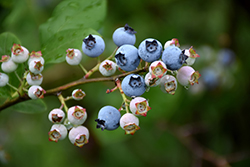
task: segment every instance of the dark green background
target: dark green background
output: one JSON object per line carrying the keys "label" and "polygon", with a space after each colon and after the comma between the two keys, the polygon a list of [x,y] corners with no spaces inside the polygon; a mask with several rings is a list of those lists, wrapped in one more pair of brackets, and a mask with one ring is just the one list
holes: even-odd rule
{"label": "dark green background", "polygon": [[[98,110],[105,105],[112,105],[119,109],[122,99],[118,92],[106,94],[105,91],[114,87],[114,83],[98,83],[88,84],[78,87],[85,91],[87,95],[81,102],[69,101],[68,106],[79,104],[86,108],[88,115],[85,125],[90,131],[90,142],[82,148],[75,147],[66,139],[57,143],[48,141],[48,131],[52,125],[47,118],[48,112],[52,109],[60,106],[59,102],[56,97],[48,97],[44,99],[48,106],[48,110],[44,112],[35,114],[27,114],[10,111],[0,112],[0,151],[4,150],[9,156],[7,165],[0,161],[0,166],[24,167],[33,166],[39,167],[62,166],[138,166],[192,167],[191,166],[213,167],[214,165],[206,160],[202,160],[193,154],[197,146],[186,147],[185,141],[189,138],[182,137],[180,140],[175,133],[190,130],[198,131],[191,136],[202,146],[209,149],[220,156],[227,157],[232,167],[246,167],[250,166],[249,150],[250,146],[249,123],[250,116],[249,97],[249,65],[250,59],[248,46],[250,39],[250,15],[247,11],[249,5],[247,1],[227,0],[138,0],[109,0],[107,4],[107,15],[102,27],[98,32],[103,36],[107,47],[101,58],[105,58],[116,48],[112,41],[112,33],[117,28],[123,26],[127,23],[137,31],[137,38],[136,47],[143,40],[147,38],[156,38],[163,44],[169,39],[178,38],[182,46],[194,46],[200,56],[194,67],[199,71],[206,67],[218,67],[221,72],[220,80],[226,80],[213,90],[204,89],[198,93],[192,93],[192,89],[187,90],[179,85],[174,96],[162,93],[159,88],[153,88],[142,96],[149,99],[151,109],[146,117],[140,117],[140,130],[133,135],[124,135],[124,131],[120,128],[114,131],[103,131],[96,129],[94,120],[97,116]],[[0,0],[0,33],[7,31],[14,33],[30,51],[35,50],[40,50],[39,34],[38,27],[50,17],[53,9],[61,0]],[[64,63],[45,66],[43,88],[48,89],[63,84],[81,77],[82,73],[78,67],[72,67]],[[218,51],[223,48],[230,48],[236,53],[236,62],[231,67],[224,67],[216,62]],[[92,68],[97,60],[84,57],[83,64],[88,69]],[[64,97],[69,95],[73,88],[63,93]],[[101,76],[96,73],[93,77]]]}

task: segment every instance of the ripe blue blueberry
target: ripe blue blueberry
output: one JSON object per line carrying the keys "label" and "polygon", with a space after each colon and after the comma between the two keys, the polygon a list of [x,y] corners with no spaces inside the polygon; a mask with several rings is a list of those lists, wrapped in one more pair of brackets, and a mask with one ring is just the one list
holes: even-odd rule
{"label": "ripe blue blueberry", "polygon": [[157,40],[150,38],[148,38],[141,42],[138,48],[138,53],[140,58],[145,61],[148,62],[152,62],[157,60],[160,59],[162,51],[162,44]]}
{"label": "ripe blue blueberry", "polygon": [[184,54],[184,51],[181,51],[181,49],[173,45],[168,47],[163,51],[162,57],[162,61],[166,64],[167,68],[167,69],[174,70],[178,70],[185,62],[186,64],[186,59],[189,57]]}
{"label": "ripe blue blueberry", "polygon": [[122,84],[121,85],[122,89],[125,94],[126,95],[131,97],[134,96],[140,96],[145,92],[146,88],[145,82],[142,76],[141,76],[137,74],[129,74],[131,75],[127,75],[122,81]]}
{"label": "ripe blue blueberry", "polygon": [[97,124],[96,128],[101,128],[102,130],[106,129],[109,130],[113,130],[118,128],[120,124],[119,123],[121,115],[120,113],[115,107],[111,106],[103,106],[99,111],[98,115],[98,119],[94,120],[98,123]]}
{"label": "ripe blue blueberry", "polygon": [[97,57],[102,54],[105,49],[105,43],[104,41],[100,36],[96,35],[91,35],[91,34],[88,36],[84,39],[83,38],[82,48],[83,54],[84,52],[87,56],[92,57]]}
{"label": "ripe blue blueberry", "polygon": [[127,25],[129,24],[127,24],[123,27],[121,27],[115,30],[112,37],[114,42],[117,46],[121,46],[125,44],[127,44],[134,45],[136,41],[136,37],[135,35],[136,31],[133,31],[135,30]]}
{"label": "ripe blue blueberry", "polygon": [[208,68],[204,68],[201,72],[202,78],[202,80],[207,88],[211,90],[212,90],[218,87],[220,83],[220,79],[219,77],[218,70],[217,72],[214,68],[210,67],[206,67]]}
{"label": "ripe blue blueberry", "polygon": [[126,44],[124,45],[120,46],[116,53],[115,58],[117,64],[122,70],[127,71],[131,71],[135,70],[138,66],[140,62],[140,59],[138,55],[138,50],[135,46]]}

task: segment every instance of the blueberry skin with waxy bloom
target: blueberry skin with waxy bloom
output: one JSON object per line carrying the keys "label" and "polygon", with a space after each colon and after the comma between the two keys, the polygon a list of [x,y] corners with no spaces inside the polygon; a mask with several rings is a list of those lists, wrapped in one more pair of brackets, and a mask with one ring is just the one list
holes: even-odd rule
{"label": "blueberry skin with waxy bloom", "polygon": [[123,45],[126,44],[134,45],[136,41],[136,37],[135,35],[136,31],[134,31],[134,29],[129,26],[128,25],[127,23],[124,27],[117,28],[114,32],[112,36],[113,40],[113,41],[118,47]]}
{"label": "blueberry skin with waxy bloom", "polygon": [[135,70],[138,66],[140,62],[140,59],[138,55],[138,50],[135,46],[126,44],[124,45],[123,45],[116,51],[115,60],[117,64],[122,70],[127,71],[131,71]]}
{"label": "blueberry skin with waxy bloom", "polygon": [[152,38],[148,38],[141,42],[138,48],[138,53],[140,58],[145,61],[148,62],[152,62],[157,60],[160,59],[162,52],[162,44],[157,40]]}
{"label": "blueberry skin with waxy bloom", "polygon": [[96,57],[97,57],[102,54],[105,49],[105,43],[101,36],[95,35],[91,35],[91,34],[88,36],[84,39],[83,38],[82,49],[83,53],[84,53],[88,56],[93,58]]}
{"label": "blueberry skin with waxy bloom", "polygon": [[98,119],[94,120],[98,123],[97,124],[96,128],[101,128],[102,130],[106,129],[107,130],[113,130],[117,129],[120,125],[119,123],[121,115],[120,113],[115,107],[111,106],[103,106],[99,111],[98,115]]}
{"label": "blueberry skin with waxy bloom", "polygon": [[172,71],[177,70],[182,67],[183,64],[186,63],[186,58],[187,60],[188,56],[184,54],[184,51],[181,51],[181,49],[173,45],[174,46],[170,46],[165,49],[162,54],[162,61],[166,64],[167,68],[167,69],[172,70]]}
{"label": "blueberry skin with waxy bloom", "polygon": [[130,97],[135,96],[135,97],[140,96],[145,92],[146,88],[145,82],[142,76],[141,76],[137,74],[129,74],[131,75],[127,75],[122,81],[121,85],[122,89],[125,94],[126,95]]}

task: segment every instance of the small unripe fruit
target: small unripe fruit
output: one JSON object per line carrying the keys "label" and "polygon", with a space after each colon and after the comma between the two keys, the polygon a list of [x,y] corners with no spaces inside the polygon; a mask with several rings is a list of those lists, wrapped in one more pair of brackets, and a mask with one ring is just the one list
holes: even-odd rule
{"label": "small unripe fruit", "polygon": [[10,56],[4,55],[0,61],[1,63],[2,61],[1,68],[2,70],[7,73],[10,73],[16,70],[18,66],[19,65],[12,61],[12,60]]}
{"label": "small unripe fruit", "polygon": [[177,76],[176,76],[179,83],[184,86],[193,85],[195,83],[199,84],[198,83],[198,80],[201,75],[200,75],[198,71],[195,71],[192,67],[188,66],[185,66],[181,67],[178,71]]}
{"label": "small unripe fruit", "polygon": [[166,75],[162,77],[160,81],[161,90],[165,93],[168,93],[174,95],[177,88],[177,82],[175,77],[171,75]]}
{"label": "small unripe fruit", "polygon": [[34,85],[30,87],[28,91],[28,96],[32,99],[34,99],[43,98],[45,93],[47,92],[42,88],[43,87],[36,85]]}
{"label": "small unripe fruit", "polygon": [[6,85],[9,81],[9,76],[4,73],[1,73],[0,71],[0,87],[2,87],[6,86]]}
{"label": "small unripe fruit", "polygon": [[66,55],[66,62],[70,65],[76,65],[80,64],[80,63],[82,59],[82,55],[81,51],[77,49],[72,49],[70,48],[66,50],[67,54]]}
{"label": "small unripe fruit", "polygon": [[116,63],[112,62],[114,61],[109,60],[105,60],[100,64],[99,69],[100,73],[104,76],[109,76],[113,75],[116,71],[116,65],[117,67]]}
{"label": "small unripe fruit", "polygon": [[134,115],[130,113],[127,113],[123,115],[120,120],[120,127],[125,130],[125,134],[129,134],[133,135],[136,131],[140,129],[139,124],[139,119]]}
{"label": "small unripe fruit", "polygon": [[74,127],[69,131],[69,135],[68,135],[70,142],[76,146],[81,147],[85,144],[87,144],[89,139],[89,132],[87,128],[83,126],[76,126],[78,127]]}
{"label": "small unripe fruit", "polygon": [[152,78],[159,78],[163,77],[166,73],[167,72],[167,68],[165,64],[161,61],[155,61],[150,65],[149,70],[150,74],[151,73]]}
{"label": "small unripe fruit", "polygon": [[87,114],[86,109],[80,106],[73,106],[69,108],[68,111],[67,117],[71,124],[75,125],[79,125],[84,123],[87,118]]}
{"label": "small unripe fruit", "polygon": [[86,95],[86,93],[80,89],[77,89],[73,90],[72,94],[72,98],[75,100],[79,100],[83,99]]}
{"label": "small unripe fruit", "polygon": [[29,55],[29,51],[24,47],[19,44],[13,44],[13,47],[11,49],[11,53],[12,51],[11,55],[12,61],[16,63],[22,63],[26,61],[27,59],[28,61]]}
{"label": "small unripe fruit", "polygon": [[65,113],[60,109],[56,108],[56,109],[51,110],[48,116],[48,119],[53,123],[60,123],[64,120],[65,116]]}
{"label": "small unripe fruit", "polygon": [[40,60],[31,60],[29,64],[29,68],[30,72],[35,73],[33,74],[38,74],[42,72],[44,68],[44,66]]}
{"label": "small unripe fruit", "polygon": [[132,99],[130,103],[130,109],[132,113],[138,116],[140,115],[141,116],[146,116],[148,111],[152,108],[148,106],[150,105],[149,104],[148,102],[145,98],[141,97],[137,97],[133,99]]}
{"label": "small unripe fruit", "polygon": [[49,134],[49,141],[53,141],[58,142],[58,140],[62,140],[66,138],[67,134],[67,128],[62,124],[56,124],[52,125],[52,126],[48,134]]}
{"label": "small unripe fruit", "polygon": [[42,81],[43,81],[43,77],[42,74],[34,74],[30,72],[29,72],[26,77],[26,80],[29,85],[41,85]]}

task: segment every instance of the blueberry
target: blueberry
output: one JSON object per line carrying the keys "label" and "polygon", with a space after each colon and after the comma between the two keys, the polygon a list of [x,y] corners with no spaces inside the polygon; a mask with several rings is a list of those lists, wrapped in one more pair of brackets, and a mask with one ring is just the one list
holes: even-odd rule
{"label": "blueberry", "polygon": [[205,68],[201,71],[202,79],[205,85],[208,89],[212,90],[219,86],[220,83],[218,82],[220,81],[219,78],[218,72],[214,69],[210,67],[207,67]]}
{"label": "blueberry", "polygon": [[127,75],[123,80],[121,85],[122,89],[125,94],[126,95],[131,97],[134,96],[140,96],[145,92],[146,88],[145,82],[142,76],[141,76],[137,74],[129,74],[131,75]]}
{"label": "blueberry", "polygon": [[94,120],[97,122],[97,128],[101,128],[102,130],[106,129],[109,130],[113,130],[118,128],[120,124],[119,123],[121,115],[120,113],[115,107],[111,106],[105,106],[101,108],[98,114],[98,119]]}
{"label": "blueberry", "polygon": [[134,45],[136,41],[136,37],[135,35],[136,31],[133,31],[135,30],[127,25],[129,24],[127,24],[123,27],[117,28],[114,32],[112,37],[114,42],[117,46],[121,46],[125,44],[127,44]]}
{"label": "blueberry", "polygon": [[116,53],[115,58],[117,64],[122,70],[127,71],[131,71],[135,70],[138,66],[140,62],[140,59],[138,55],[138,50],[135,46],[126,44],[124,45],[120,46]]}
{"label": "blueberry", "polygon": [[89,36],[84,39],[83,38],[82,48],[83,54],[84,52],[87,56],[92,57],[97,57],[102,54],[105,48],[105,43],[104,41],[100,36],[96,35],[92,35],[90,34]]}
{"label": "blueberry", "polygon": [[236,57],[234,52],[232,50],[225,48],[223,49],[221,49],[218,54],[218,59],[221,64],[226,66],[231,65],[235,62],[235,57]]}
{"label": "blueberry", "polygon": [[157,60],[160,59],[162,51],[162,44],[157,40],[150,38],[148,38],[141,42],[138,48],[138,53],[140,58],[145,61],[148,62],[152,62]]}
{"label": "blueberry", "polygon": [[173,45],[174,46],[170,46],[166,48],[163,52],[162,57],[162,61],[166,64],[167,68],[167,69],[174,70],[178,70],[185,62],[186,64],[186,59],[189,57],[184,54],[184,51],[181,51],[181,49]]}

